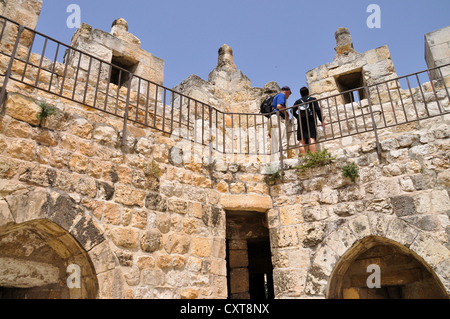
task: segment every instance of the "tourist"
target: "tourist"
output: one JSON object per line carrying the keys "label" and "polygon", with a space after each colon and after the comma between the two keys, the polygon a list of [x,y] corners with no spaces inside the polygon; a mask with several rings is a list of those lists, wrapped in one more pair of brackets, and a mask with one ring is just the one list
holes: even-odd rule
{"label": "tourist", "polygon": [[[306,145],[309,144],[309,151],[313,153],[316,151],[316,140],[317,136],[316,123],[316,115],[322,124],[323,131],[325,135],[325,122],[317,100],[309,95],[309,89],[303,86],[300,90],[301,98],[293,104],[298,107],[293,109],[294,111],[294,117],[297,118],[297,139],[299,142],[299,156],[306,154]],[[313,102],[304,105],[300,105],[309,101]]]}
{"label": "tourist", "polygon": [[[283,150],[287,150],[287,142],[286,126],[287,122],[285,121],[290,121],[290,116],[287,110],[287,101],[292,93],[290,87],[284,85],[281,89],[281,93],[279,93],[274,97],[273,102],[274,111],[277,112],[279,111],[280,119],[280,126],[278,120],[278,113],[274,113],[268,120],[268,128],[271,139],[271,161],[276,161],[275,154],[279,152],[279,144],[280,138]],[[286,158],[284,151],[283,153],[283,157]],[[281,129],[281,135],[279,134]]]}

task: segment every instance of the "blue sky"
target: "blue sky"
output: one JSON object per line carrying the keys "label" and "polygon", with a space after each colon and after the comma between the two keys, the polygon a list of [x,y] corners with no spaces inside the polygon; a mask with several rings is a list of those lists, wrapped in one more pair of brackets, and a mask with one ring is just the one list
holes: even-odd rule
{"label": "blue sky", "polygon": [[[71,13],[66,12],[69,4],[78,4],[81,10],[81,20],[95,28],[109,32],[113,21],[121,16],[128,21],[130,31],[142,41],[142,48],[165,61],[165,87],[172,88],[191,74],[196,74],[207,81],[209,73],[217,66],[218,49],[225,43],[233,49],[235,65],[251,80],[253,87],[262,87],[270,81],[276,81],[280,86],[289,85],[297,97],[300,87],[306,84],[305,73],[313,68],[332,61],[335,55],[335,43],[334,32],[340,27],[346,27],[350,30],[356,52],[362,52],[385,45],[389,47],[397,74],[403,75],[427,69],[424,57],[424,34],[450,25],[450,0],[419,1],[415,0],[320,0],[312,1],[290,0],[157,0],[43,0],[43,6],[36,30],[68,44],[76,29],[70,29],[66,22]],[[373,12],[367,12],[368,4],[377,4],[381,10],[381,28],[368,28],[366,21]]]}

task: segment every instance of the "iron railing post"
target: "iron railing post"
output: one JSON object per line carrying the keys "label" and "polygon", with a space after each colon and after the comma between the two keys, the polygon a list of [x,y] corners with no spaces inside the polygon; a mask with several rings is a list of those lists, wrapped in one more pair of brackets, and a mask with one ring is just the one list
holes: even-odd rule
{"label": "iron railing post", "polygon": [[376,141],[377,153],[379,157],[380,159],[381,157],[381,148],[378,135],[376,122],[375,120],[373,111],[372,106],[371,98],[368,87],[366,86],[365,88],[368,102],[369,110],[371,116],[373,128]]}
{"label": "iron railing post", "polygon": [[280,156],[280,164],[281,174],[284,175],[284,168],[283,149],[283,143],[281,125],[281,120],[280,111],[277,111],[277,115],[278,127],[279,150]]}
{"label": "iron railing post", "polygon": [[[11,54],[11,57],[9,63],[8,68],[5,74],[5,78],[3,84],[3,86],[0,93],[0,108],[1,110],[6,96],[6,90],[10,76],[11,76],[12,68],[15,59],[19,44],[22,32],[24,31],[24,27],[23,25],[19,25],[18,33],[17,36],[13,50]],[[7,21],[4,22],[7,23]]]}
{"label": "iron railing post", "polygon": [[129,72],[129,77],[127,85],[127,94],[125,111],[124,116],[124,121],[122,135],[122,140],[121,145],[124,146],[126,145],[127,133],[127,123],[129,111],[130,98],[131,90],[131,86],[133,77],[133,73]]}
{"label": "iron railing post", "polygon": [[[212,107],[208,105],[209,109],[209,165],[212,165],[213,163],[213,148],[212,129]],[[180,111],[181,113],[181,110]]]}

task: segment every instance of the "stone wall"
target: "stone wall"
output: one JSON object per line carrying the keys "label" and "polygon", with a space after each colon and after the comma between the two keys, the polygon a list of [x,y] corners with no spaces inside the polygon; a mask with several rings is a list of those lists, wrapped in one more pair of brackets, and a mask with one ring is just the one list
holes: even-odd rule
{"label": "stone wall", "polygon": [[[14,225],[32,220],[48,219],[61,227],[77,239],[93,261],[99,284],[99,297],[172,298],[193,297],[214,298],[226,296],[226,282],[224,212],[218,205],[219,195],[212,189],[213,183],[208,170],[200,164],[178,168],[168,164],[170,139],[155,135],[148,130],[130,126],[134,148],[126,151],[122,150],[119,142],[118,131],[121,121],[50,96],[45,97],[35,92],[58,109],[57,115],[41,122],[36,120],[40,109],[33,98],[17,93],[11,87],[5,105],[6,110],[1,122],[2,209],[1,220],[2,230],[6,231]],[[58,208],[54,205],[59,197],[66,204]]]}
{"label": "stone wall", "polygon": [[[448,291],[449,287],[448,267],[449,257],[449,167],[449,130],[448,121],[431,129],[413,130],[382,141],[383,148],[382,157],[378,157],[375,150],[365,149],[363,145],[345,148],[338,152],[332,152],[337,160],[331,165],[310,170],[298,175],[296,169],[287,170],[283,181],[269,188],[275,207],[268,212],[275,276],[275,282],[279,283],[277,297],[327,297],[332,274],[338,261],[342,261],[345,253],[350,255],[349,259],[356,258],[351,252],[361,240],[372,236],[390,239],[415,252],[438,276]],[[352,162],[358,164],[360,176],[354,183],[342,175],[341,166]],[[295,167],[293,160],[287,160],[291,167]],[[409,139],[411,143],[403,144],[404,139]],[[424,136],[430,137],[425,142]]]}

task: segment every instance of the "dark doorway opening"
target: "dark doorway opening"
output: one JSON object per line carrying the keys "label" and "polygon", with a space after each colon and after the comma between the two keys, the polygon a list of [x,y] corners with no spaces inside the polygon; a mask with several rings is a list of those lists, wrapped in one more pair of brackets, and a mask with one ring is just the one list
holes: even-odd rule
{"label": "dark doorway opening", "polygon": [[130,73],[133,73],[137,70],[138,62],[133,61],[126,58],[127,57],[113,55],[111,63],[113,65],[111,71],[110,83],[117,85],[119,87],[125,86],[126,88],[128,82],[130,78]]}
{"label": "dark doorway opening", "polygon": [[362,70],[358,70],[358,71],[338,76],[336,79],[336,82],[339,90],[342,94],[345,104],[359,101],[363,99],[367,98],[365,91],[362,87],[364,86],[364,79],[362,74]]}
{"label": "dark doorway opening", "polygon": [[261,239],[251,239],[247,240],[249,261],[249,277],[250,299],[274,299],[273,272],[273,268],[271,259],[270,244],[268,238],[263,238]]}
{"label": "dark doorway opening", "polygon": [[229,299],[274,299],[273,271],[269,235],[265,214],[249,212],[227,212],[227,272],[228,294]]}

